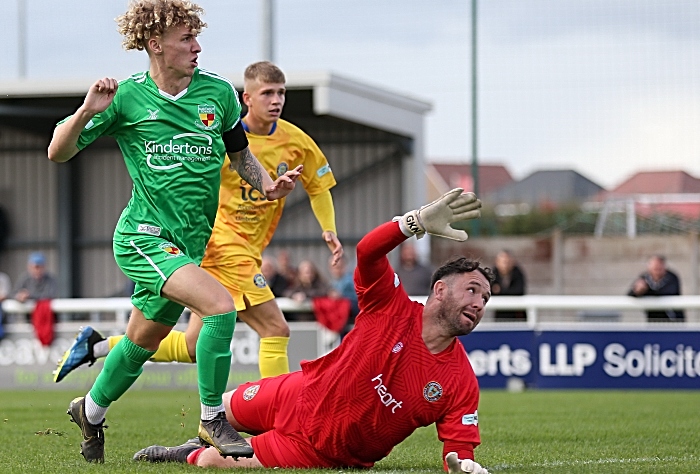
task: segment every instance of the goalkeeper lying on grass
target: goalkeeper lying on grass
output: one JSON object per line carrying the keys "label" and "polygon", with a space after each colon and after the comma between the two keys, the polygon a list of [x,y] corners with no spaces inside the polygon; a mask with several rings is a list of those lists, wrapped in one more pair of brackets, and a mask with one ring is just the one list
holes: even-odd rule
{"label": "goalkeeper lying on grass", "polygon": [[436,423],[439,438],[444,444],[442,456],[445,468],[454,473],[489,474],[474,460],[474,450],[480,442],[477,412],[479,393],[478,383],[458,336],[469,334],[481,320],[491,293],[492,273],[477,262],[464,257],[454,258],[436,270],[432,278],[431,291],[425,305],[410,300],[385,255],[410,237],[428,234],[463,241],[467,239],[467,233],[451,228],[450,223],[479,217],[481,204],[473,194],[454,189],[432,203],[379,226],[363,238],[357,247],[357,267],[354,278],[361,311],[354,328],[331,353],[316,360],[303,362],[301,371],[247,383],[224,395],[227,419],[235,429],[253,434],[248,440],[256,453],[252,459],[222,458],[216,450],[204,447],[195,439],[177,447],[150,446],[136,453],[133,459],[154,462],[175,461],[206,467],[261,467],[310,468],[371,467],[419,427]]}

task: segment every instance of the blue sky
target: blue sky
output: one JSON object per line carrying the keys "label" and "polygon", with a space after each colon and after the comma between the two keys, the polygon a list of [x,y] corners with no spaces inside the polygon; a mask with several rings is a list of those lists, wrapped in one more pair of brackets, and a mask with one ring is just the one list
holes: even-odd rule
{"label": "blue sky", "polygon": [[[700,178],[700,1],[687,0],[479,0],[479,155],[482,162],[505,164],[517,180],[539,169],[574,169],[607,188],[615,186],[638,170],[682,169]],[[276,62],[286,71],[325,70],[432,101],[434,108],[427,118],[426,156],[433,161],[468,161],[471,153],[470,120],[470,1],[362,0],[276,0]],[[148,67],[145,53],[123,52],[113,19],[126,9],[126,0],[25,0],[28,20],[27,76],[38,79],[113,76],[119,78]],[[261,1],[201,0],[208,26],[200,38],[204,50],[199,64],[225,74],[239,71],[260,57]],[[0,81],[18,77],[17,0],[4,0],[6,55]]]}

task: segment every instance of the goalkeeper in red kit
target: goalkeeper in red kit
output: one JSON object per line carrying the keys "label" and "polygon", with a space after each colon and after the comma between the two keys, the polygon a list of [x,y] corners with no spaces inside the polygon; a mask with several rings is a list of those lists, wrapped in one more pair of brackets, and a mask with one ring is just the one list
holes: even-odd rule
{"label": "goalkeeper in red kit", "polygon": [[223,395],[227,419],[236,430],[249,433],[255,456],[250,459],[222,458],[216,450],[201,446],[195,438],[178,447],[151,446],[135,453],[134,460],[157,462],[184,462],[203,467],[242,468],[246,467],[317,468],[370,468],[419,427],[436,424],[438,436],[443,443],[444,467],[452,473],[488,474],[487,470],[474,461],[474,449],[479,445],[478,416],[479,386],[463,346],[457,337],[470,333],[481,320],[491,293],[492,273],[477,261],[463,257],[453,258],[434,272],[426,305],[410,300],[388,260],[387,254],[413,235],[421,237],[426,233],[461,241],[467,240],[467,233],[450,227],[451,223],[479,217],[481,204],[474,194],[456,188],[432,203],[379,226],[364,237],[357,246],[357,266],[354,277],[360,310],[354,328],[332,352],[315,360],[302,362],[300,371],[246,383]]}

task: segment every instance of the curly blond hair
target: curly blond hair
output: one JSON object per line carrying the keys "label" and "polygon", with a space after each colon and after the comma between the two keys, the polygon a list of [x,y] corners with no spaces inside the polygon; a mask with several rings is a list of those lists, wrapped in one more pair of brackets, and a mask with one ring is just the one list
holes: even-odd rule
{"label": "curly blond hair", "polygon": [[188,0],[132,0],[126,13],[116,18],[119,33],[124,37],[122,44],[125,50],[135,49],[141,51],[145,49],[149,38],[162,35],[167,28],[179,25],[185,25],[197,35],[207,26],[200,17],[205,11],[198,5]]}

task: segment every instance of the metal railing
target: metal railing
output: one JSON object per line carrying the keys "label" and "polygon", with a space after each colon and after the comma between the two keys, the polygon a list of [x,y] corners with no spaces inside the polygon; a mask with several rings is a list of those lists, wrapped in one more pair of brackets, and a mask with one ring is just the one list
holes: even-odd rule
{"label": "metal railing", "polygon": [[[493,296],[487,306],[487,310],[524,310],[527,315],[527,325],[532,328],[540,323],[539,312],[545,310],[629,311],[663,310],[671,308],[690,310],[700,308],[700,295],[634,298],[626,296],[580,295],[576,296],[546,295],[527,295],[523,296]],[[125,328],[132,307],[130,298],[76,298],[74,299],[54,299],[51,303],[52,310],[56,313],[76,313],[99,315],[105,313],[114,313],[114,326]],[[287,298],[276,298],[277,304],[283,312],[312,312],[312,304],[308,302],[299,303]],[[20,303],[14,300],[5,300],[2,304],[5,314],[30,314],[34,308],[34,302]],[[9,323],[4,327],[11,333],[16,324],[22,325],[27,323]],[[413,300],[425,303],[427,296],[414,296]],[[76,323],[58,322],[70,327]]]}
{"label": "metal railing", "polygon": [[[106,313],[114,314],[114,320],[110,321],[103,327],[125,330],[132,307],[131,299],[127,297],[117,298],[84,298],[52,299],[50,308],[57,314],[86,314],[91,315],[91,321],[100,321],[100,315]],[[22,303],[15,300],[6,300],[1,303],[5,315],[20,314],[28,315],[35,309],[35,302],[29,301]],[[312,302],[296,302],[289,298],[276,298],[277,304],[283,312],[312,312]],[[31,332],[31,326],[27,323],[5,323],[6,332]],[[61,321],[57,323],[57,330],[71,330],[85,322],[69,321]]]}
{"label": "metal railing", "polygon": [[[522,310],[526,312],[527,318],[527,326],[534,328],[540,324],[540,312],[544,310],[610,311],[632,311],[665,310],[670,308],[687,310],[700,309],[700,295],[653,297],[646,297],[638,298],[626,296],[594,295],[527,295],[523,296],[495,296],[490,299],[487,305],[488,311],[509,310]],[[428,297],[415,297],[414,300],[424,303]]]}

